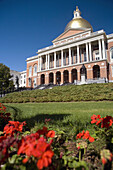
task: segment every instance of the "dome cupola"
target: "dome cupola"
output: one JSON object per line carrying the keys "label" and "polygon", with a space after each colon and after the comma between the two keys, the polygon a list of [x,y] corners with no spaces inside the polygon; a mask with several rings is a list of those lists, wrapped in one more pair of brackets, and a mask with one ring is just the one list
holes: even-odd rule
{"label": "dome cupola", "polygon": [[79,7],[76,7],[76,11],[74,11],[74,17],[67,25],[65,29],[65,31],[70,30],[68,29],[73,29],[82,30],[91,29],[92,32],[93,29],[90,23],[86,20],[81,17],[81,13],[79,9],[77,8]]}

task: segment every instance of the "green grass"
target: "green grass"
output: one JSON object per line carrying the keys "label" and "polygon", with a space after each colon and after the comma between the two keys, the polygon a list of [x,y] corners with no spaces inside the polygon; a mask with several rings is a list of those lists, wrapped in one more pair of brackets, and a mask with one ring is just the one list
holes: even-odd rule
{"label": "green grass", "polygon": [[73,102],[82,101],[101,101],[106,100],[113,101],[113,83],[108,83],[104,84],[98,84],[80,85],[82,86],[76,85],[70,85],[66,86],[54,87],[53,89],[39,90],[25,91],[21,92],[17,92],[9,94],[2,98],[0,98],[0,102],[5,103],[21,103],[34,102],[38,103],[45,102],[70,102],[75,101]]}
{"label": "green grass", "polygon": [[8,111],[12,113],[12,115],[13,119],[21,121],[26,121],[29,129],[32,131],[35,129],[42,127],[44,124],[44,120],[50,118],[51,120],[49,124],[50,128],[52,125],[52,129],[56,130],[59,129],[65,131],[65,132],[70,134],[75,133],[84,129],[91,129],[91,125],[90,123],[91,119],[90,119],[93,114],[99,114],[103,116],[109,115],[113,116],[113,102],[111,101],[104,101],[102,102],[78,102],[74,103],[74,102],[57,103],[51,102],[53,103],[26,103],[18,104],[20,103],[10,104],[5,104],[5,106],[7,106]]}

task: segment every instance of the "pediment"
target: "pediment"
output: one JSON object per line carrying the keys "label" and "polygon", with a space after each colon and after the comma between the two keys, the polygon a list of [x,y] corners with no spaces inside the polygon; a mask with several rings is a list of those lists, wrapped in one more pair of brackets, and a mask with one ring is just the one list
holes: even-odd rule
{"label": "pediment", "polygon": [[67,31],[66,31],[63,33],[58,37],[54,40],[52,41],[54,42],[65,38],[69,37],[73,35],[79,34],[80,33],[85,31],[83,30],[76,30],[72,29]]}

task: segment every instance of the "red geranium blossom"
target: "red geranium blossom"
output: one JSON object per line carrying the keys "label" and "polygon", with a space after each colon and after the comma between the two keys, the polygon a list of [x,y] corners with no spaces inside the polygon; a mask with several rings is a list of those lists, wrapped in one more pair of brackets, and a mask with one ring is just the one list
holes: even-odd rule
{"label": "red geranium blossom", "polygon": [[3,132],[7,135],[12,135],[17,132],[22,132],[23,126],[27,124],[24,122],[21,123],[17,121],[9,121],[9,123],[4,127],[4,131]]}
{"label": "red geranium blossom", "polygon": [[29,159],[29,158],[33,156],[34,157],[35,157],[37,161],[37,165],[38,169],[42,169],[43,167],[47,167],[51,164],[51,160],[54,154],[53,150],[52,152],[50,145],[51,146],[53,139],[48,142],[48,138],[53,138],[55,136],[55,132],[52,130],[47,130],[46,126],[45,128],[44,126],[43,129],[39,129],[36,133],[28,135],[22,138],[22,141],[20,146],[18,150],[18,155],[23,154],[25,154],[27,156],[24,160],[23,158],[23,163],[26,163]]}
{"label": "red geranium blossom", "polygon": [[22,139],[22,143],[18,151],[18,155],[22,153],[26,155],[28,157],[23,160],[23,163],[26,163],[29,159],[29,157],[34,156],[37,160],[37,166],[39,169],[43,169],[41,168],[46,167],[51,164],[51,160],[54,154],[55,153],[51,150],[50,145],[50,143],[47,143],[46,139],[43,136],[39,138],[39,134],[37,133],[33,134],[35,135],[30,135],[25,137],[25,138]]}
{"label": "red geranium blossom", "polygon": [[111,125],[112,127],[113,119],[112,117],[107,115],[104,119],[103,117],[102,120],[101,128],[105,128],[104,127],[108,129]]}
{"label": "red geranium blossom", "polygon": [[94,142],[94,138],[90,136],[89,131],[86,131],[86,133],[83,129],[82,133],[77,134],[76,139],[82,139],[80,138],[87,139],[90,141],[88,142]]}
{"label": "red geranium blossom", "polygon": [[91,116],[92,122],[91,120],[92,125],[94,123],[96,123],[96,125],[99,125],[101,123],[102,119],[100,115],[95,115]]}
{"label": "red geranium blossom", "polygon": [[6,111],[6,107],[1,103],[0,104],[0,111]]}
{"label": "red geranium blossom", "polygon": [[93,115],[92,117],[91,115],[92,122],[91,120],[92,125],[93,123],[97,123],[95,124],[97,125],[101,124],[101,128],[107,128],[108,129],[111,125],[112,127],[113,121],[113,117],[112,116],[108,116],[108,114],[106,117],[102,118],[101,117],[100,115],[95,116],[97,115]]}
{"label": "red geranium blossom", "polygon": [[47,137],[48,138],[53,138],[55,135],[55,131],[51,130],[47,130],[47,127],[43,127],[43,129],[39,129],[37,132],[40,136],[43,135]]}
{"label": "red geranium blossom", "polygon": [[84,136],[85,132],[84,129],[81,133],[77,134],[76,140],[77,139],[79,138],[79,139]]}

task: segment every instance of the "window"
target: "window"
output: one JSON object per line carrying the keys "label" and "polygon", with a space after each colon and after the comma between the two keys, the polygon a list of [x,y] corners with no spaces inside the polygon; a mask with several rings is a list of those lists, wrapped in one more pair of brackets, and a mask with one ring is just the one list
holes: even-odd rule
{"label": "window", "polygon": [[78,62],[78,58],[76,53],[75,56],[76,64]]}
{"label": "window", "polygon": [[86,56],[86,52],[84,52],[84,62],[88,61],[87,60]]}
{"label": "window", "polygon": [[26,75],[24,75],[24,78],[26,78]]}
{"label": "window", "polygon": [[33,75],[37,75],[37,64],[35,64],[34,67]]}
{"label": "window", "polygon": [[29,77],[31,77],[32,71],[32,66],[30,66],[29,69]]}
{"label": "window", "polygon": [[29,87],[31,87],[32,83],[31,85],[32,81],[30,77],[29,80]]}
{"label": "window", "polygon": [[95,60],[99,60],[100,59],[99,55],[99,51],[97,49],[95,52]]}
{"label": "window", "polygon": [[37,85],[36,82],[36,78],[34,78],[34,89]]}
{"label": "window", "polygon": [[113,76],[113,65],[112,67],[112,78]]}
{"label": "window", "polygon": [[110,56],[112,60],[113,58],[113,46],[110,50]]}

